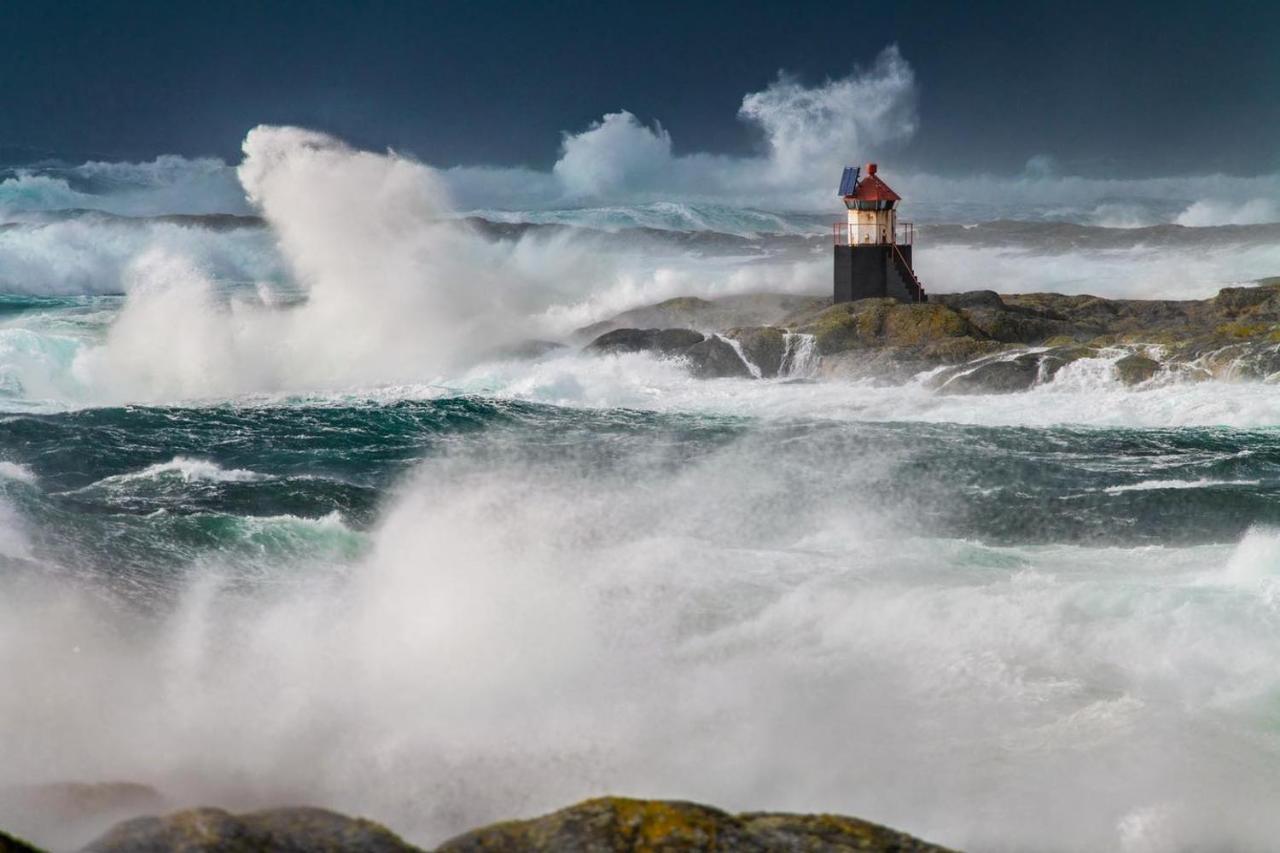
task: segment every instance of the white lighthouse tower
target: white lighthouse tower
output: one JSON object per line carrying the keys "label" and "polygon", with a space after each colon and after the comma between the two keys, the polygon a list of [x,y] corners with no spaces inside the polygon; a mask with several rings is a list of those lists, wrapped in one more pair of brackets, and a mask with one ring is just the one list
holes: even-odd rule
{"label": "white lighthouse tower", "polygon": [[847,219],[833,226],[835,248],[834,267],[834,302],[842,302],[865,298],[890,297],[906,302],[924,302],[928,299],[912,267],[913,227],[911,223],[898,223],[896,206],[901,199],[877,174],[877,163],[866,165],[866,176],[862,178],[860,167],[846,167],[838,192],[847,207]]}

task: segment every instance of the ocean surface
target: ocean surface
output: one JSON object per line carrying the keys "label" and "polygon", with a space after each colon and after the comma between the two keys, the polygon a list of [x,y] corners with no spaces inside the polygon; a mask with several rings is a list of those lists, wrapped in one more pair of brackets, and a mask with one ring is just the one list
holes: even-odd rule
{"label": "ocean surface", "polygon": [[[233,190],[219,163],[184,161],[11,171],[0,187],[0,749],[0,815],[6,789],[47,782],[127,780],[152,785],[172,803],[244,807],[303,802],[370,816],[422,844],[494,819],[539,813],[597,793],[694,799],[732,809],[848,812],[966,850],[1268,850],[1280,829],[1280,395],[1271,383],[1161,381],[1133,390],[1115,381],[1108,357],[1081,360],[1026,394],[940,397],[921,379],[897,386],[817,381],[801,369],[780,380],[691,380],[681,365],[640,355],[589,358],[571,347],[526,360],[500,354],[522,338],[566,339],[575,327],[663,297],[751,291],[824,292],[829,272],[822,214],[644,206],[471,213],[515,231],[465,225],[438,201],[430,170],[392,158],[251,138]],[[1121,229],[1029,215],[1019,222],[935,222],[916,248],[926,286],[1204,297],[1222,286],[1280,273],[1275,227]],[[3,824],[49,843],[76,843],[99,828],[26,813]]]}

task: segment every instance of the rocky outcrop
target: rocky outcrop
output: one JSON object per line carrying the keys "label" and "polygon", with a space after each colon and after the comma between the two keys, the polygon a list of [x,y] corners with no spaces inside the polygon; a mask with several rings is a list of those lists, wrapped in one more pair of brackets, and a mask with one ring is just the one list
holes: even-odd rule
{"label": "rocky outcrop", "polygon": [[944,848],[857,818],[831,815],[773,815],[764,812],[735,815],[695,803],[610,797],[590,800],[534,820],[506,822],[468,833],[443,844],[439,853],[532,853],[544,850],[587,853],[596,850],[686,850],[690,853],[707,852],[767,853],[776,850],[830,850],[866,850],[889,853],[947,853]]}
{"label": "rocky outcrop", "polygon": [[[674,300],[626,313],[602,325],[610,326],[625,318],[655,316],[696,318],[691,327],[720,330],[706,338],[690,329],[614,328],[591,341],[586,350],[597,352],[646,351],[687,357],[693,374],[706,377],[758,375],[767,379],[782,373],[790,334],[811,335],[820,360],[815,373],[819,378],[869,378],[897,382],[934,370],[933,384],[949,393],[991,393],[1017,391],[1054,379],[1061,368],[1079,359],[1107,354],[1119,382],[1142,386],[1163,370],[1190,378],[1263,379],[1280,376],[1280,280],[1264,279],[1257,286],[1227,288],[1207,300],[1110,300],[1092,296],[1043,293],[1001,295],[991,290],[932,295],[929,304],[906,304],[887,299],[869,299],[835,305],[814,297],[795,297],[788,303],[775,293],[713,300]],[[766,323],[716,324],[716,318],[772,315]],[[730,360],[722,338],[736,343],[749,366]],[[796,309],[779,317],[783,304]]]}
{"label": "rocky outcrop", "polygon": [[703,341],[705,336],[693,330],[677,328],[671,329],[642,329],[624,328],[608,332],[591,341],[584,349],[589,352],[608,354],[639,352],[653,352],[665,355],[674,355],[682,353],[690,347]]}
{"label": "rocky outcrop", "polygon": [[735,328],[724,333],[724,337],[734,340],[738,342],[746,359],[759,370],[762,378],[774,378],[781,372],[786,352],[786,340],[787,330],[773,326]]}
{"label": "rocky outcrop", "polygon": [[1040,374],[1040,359],[1030,354],[1008,359],[985,360],[977,365],[952,374],[936,382],[936,386],[943,392],[957,394],[995,393],[1007,393],[1027,390],[1035,384]]}
{"label": "rocky outcrop", "polygon": [[883,853],[946,853],[946,849],[866,821],[840,816],[754,813],[733,815],[711,807],[685,802],[604,798],[591,800],[540,818],[504,823],[467,833],[440,846],[439,853],[478,853],[497,850],[506,853],[541,853],[546,850],[567,853],[589,853],[615,851],[664,851],[762,853],[773,851],[831,851],[869,851]]}
{"label": "rocky outcrop", "polygon": [[708,299],[693,297],[677,297],[652,305],[629,310],[609,319],[576,330],[572,335],[575,341],[586,342],[612,330],[626,328],[689,328],[707,330],[724,330],[736,327],[777,325],[783,318],[797,313],[814,310],[830,304],[830,298],[776,293],[747,293]]}
{"label": "rocky outcrop", "polygon": [[719,336],[714,335],[707,337],[698,332],[687,329],[618,329],[601,335],[583,348],[587,353],[604,354],[647,352],[662,356],[682,358],[688,365],[691,373],[698,378],[750,378],[753,374],[735,347]]}
{"label": "rocky outcrop", "polygon": [[85,853],[163,853],[168,850],[189,853],[311,853],[315,851],[355,851],[359,853],[401,853],[418,850],[384,827],[370,821],[347,817],[327,810],[302,807],[269,810],[236,816],[220,809],[202,808],[179,812],[163,817],[143,817],[123,822],[84,849]]}
{"label": "rocky outcrop", "polygon": [[[438,853],[586,853],[682,851],[689,853],[766,853],[773,851],[824,853],[859,850],[868,853],[950,853],[947,849],[900,832],[856,818],[825,814],[749,813],[735,815],[697,803],[607,797],[589,800],[541,817],[499,823],[470,831],[437,847]],[[122,822],[85,848],[83,853],[311,853],[315,851],[354,851],[358,853],[422,853],[380,824],[315,808],[297,807],[235,815],[216,808],[197,808],[160,817],[144,817]],[[0,853],[39,853],[38,849],[0,833]]]}
{"label": "rocky outcrop", "polygon": [[718,336],[713,336],[691,346],[680,353],[687,361],[691,372],[695,377],[704,379],[719,378],[749,378],[753,375],[743,358],[733,346]]}
{"label": "rocky outcrop", "polygon": [[903,304],[890,299],[867,299],[831,306],[801,325],[796,331],[815,335],[818,352],[825,355],[852,349],[881,348],[909,349],[922,348],[963,338],[982,340],[987,337],[959,312],[943,304]]}

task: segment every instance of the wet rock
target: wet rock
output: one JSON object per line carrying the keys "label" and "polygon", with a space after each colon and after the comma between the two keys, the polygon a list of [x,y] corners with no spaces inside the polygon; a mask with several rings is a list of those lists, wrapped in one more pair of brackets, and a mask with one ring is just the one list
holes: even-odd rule
{"label": "wet rock", "polygon": [[976,308],[961,310],[962,315],[987,337],[1001,342],[1037,345],[1055,337],[1074,337],[1078,332],[1087,336],[1087,332],[1081,332],[1068,323],[1038,315],[1012,311]]}
{"label": "wet rock", "polygon": [[1128,386],[1136,385],[1149,380],[1159,371],[1161,366],[1159,362],[1139,354],[1132,354],[1118,360],[1114,367],[1119,380]]}
{"label": "wet rock", "polygon": [[666,355],[679,354],[689,347],[704,340],[704,336],[700,333],[689,329],[635,329],[627,328],[610,331],[596,338],[585,347],[586,351],[601,354],[610,354],[640,352],[653,352]]}
{"label": "wet rock", "polygon": [[1039,357],[1040,369],[1040,377],[1042,381],[1047,381],[1055,377],[1060,370],[1067,365],[1082,358],[1092,358],[1098,356],[1098,349],[1086,346],[1060,346],[1051,348],[1042,352]]}
{"label": "wet rock", "polygon": [[951,394],[974,394],[1009,393],[1027,390],[1035,384],[1040,375],[1040,357],[1035,354],[1026,354],[1015,358],[986,361],[974,367],[965,367],[940,381],[939,390]]}
{"label": "wet rock", "polygon": [[689,364],[690,371],[695,377],[704,379],[715,378],[751,378],[752,374],[748,367],[733,346],[723,339],[713,336],[683,350],[682,354]]}
{"label": "wet rock", "polygon": [[160,817],[137,818],[119,824],[84,849],[84,853],[162,853],[167,850],[188,853],[310,853],[327,850],[363,853],[401,853],[418,850],[384,827],[370,821],[348,817],[322,809],[301,807],[276,809],[235,816],[220,809],[200,808]]}
{"label": "wet rock", "polygon": [[944,294],[930,294],[930,301],[934,303],[940,303],[956,310],[971,309],[987,309],[1004,311],[1007,306],[998,293],[991,290],[979,290],[956,293]]}
{"label": "wet rock", "polygon": [[16,837],[0,831],[0,853],[43,853],[39,849]]}
{"label": "wet rock", "polygon": [[760,370],[763,378],[776,377],[781,369],[786,349],[786,330],[777,327],[767,326],[732,329],[725,333],[725,337],[736,340],[740,345],[746,358]]}
{"label": "wet rock", "polygon": [[575,341],[589,341],[608,331],[623,328],[693,328],[722,330],[737,327],[785,325],[784,318],[796,314],[815,313],[831,304],[831,297],[800,296],[792,294],[762,292],[729,295],[712,299],[692,297],[677,297],[655,304],[632,309],[608,319],[577,330],[571,335]]}
{"label": "wet rock", "polygon": [[583,350],[603,354],[627,353],[648,351],[653,348],[657,329],[637,329],[625,328],[607,332],[592,340]]}
{"label": "wet rock", "polygon": [[606,853],[610,851],[739,851],[743,853],[765,853],[769,851],[831,851],[867,851],[877,853],[946,853],[946,849],[896,831],[858,819],[828,815],[802,815],[755,813],[733,815],[711,807],[685,802],[600,798],[532,820],[506,822],[467,833],[440,846],[439,853],[479,853],[486,850],[508,853],[541,853],[546,850],[567,853]]}
{"label": "wet rock", "polygon": [[679,353],[696,344],[702,342],[705,338],[704,334],[688,329],[664,329],[658,331],[654,338],[653,346],[658,352],[669,355]]}

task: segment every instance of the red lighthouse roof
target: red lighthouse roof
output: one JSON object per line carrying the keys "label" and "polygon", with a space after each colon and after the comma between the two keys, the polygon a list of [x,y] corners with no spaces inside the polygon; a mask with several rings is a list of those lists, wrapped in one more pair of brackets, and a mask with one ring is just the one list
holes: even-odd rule
{"label": "red lighthouse roof", "polygon": [[895,192],[882,180],[876,175],[877,167],[875,163],[867,164],[867,176],[858,181],[851,196],[846,197],[859,201],[898,201],[902,198]]}

